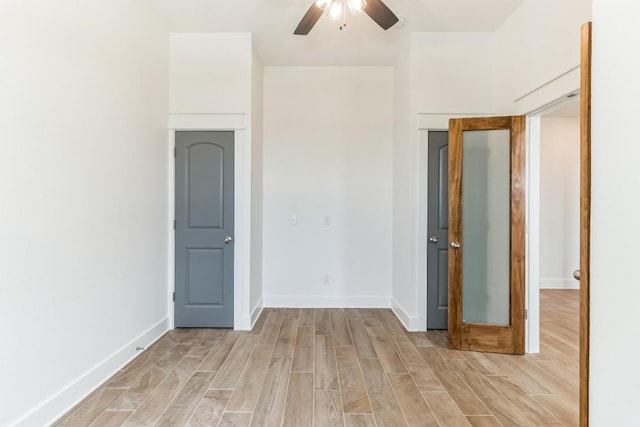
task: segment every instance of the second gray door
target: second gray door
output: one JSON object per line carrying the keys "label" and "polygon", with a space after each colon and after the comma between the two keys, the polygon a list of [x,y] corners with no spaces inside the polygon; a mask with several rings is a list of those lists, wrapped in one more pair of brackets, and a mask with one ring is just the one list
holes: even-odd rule
{"label": "second gray door", "polygon": [[448,323],[448,156],[448,131],[435,132],[431,131],[428,134],[428,224],[427,263],[427,329],[447,329]]}
{"label": "second gray door", "polygon": [[233,250],[234,212],[233,208],[234,178],[233,164],[234,132],[190,132],[176,132],[175,187],[175,327],[233,327],[234,289],[233,281],[234,267]]}

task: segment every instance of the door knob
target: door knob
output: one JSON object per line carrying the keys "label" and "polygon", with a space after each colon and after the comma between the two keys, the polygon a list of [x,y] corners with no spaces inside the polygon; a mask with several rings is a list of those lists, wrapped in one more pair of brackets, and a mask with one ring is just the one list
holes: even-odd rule
{"label": "door knob", "polygon": [[578,280],[579,282],[580,278],[580,270],[578,269],[573,272],[573,275],[574,279]]}
{"label": "door knob", "polygon": [[451,249],[452,248],[457,249],[461,247],[460,243],[456,241],[452,242],[450,244]]}
{"label": "door knob", "polygon": [[429,238],[429,242],[432,244],[437,244],[438,242],[438,238],[435,236],[433,236]]}
{"label": "door knob", "polygon": [[227,235],[224,239],[224,243],[227,244],[231,242],[232,242],[232,237],[228,236]]}

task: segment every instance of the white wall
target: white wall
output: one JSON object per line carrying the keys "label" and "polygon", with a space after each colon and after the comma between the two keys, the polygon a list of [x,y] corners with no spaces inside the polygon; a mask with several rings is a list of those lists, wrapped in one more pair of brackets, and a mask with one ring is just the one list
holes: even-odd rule
{"label": "white wall", "polygon": [[27,0],[3,2],[0,8],[0,49],[2,56],[0,87],[0,125],[2,129],[0,165],[0,293],[1,352],[0,361],[0,425],[47,425],[136,354],[135,346],[145,346],[167,329],[167,192],[166,118],[168,111],[168,32],[142,3],[119,0],[84,2]]}
{"label": "white wall", "polygon": [[493,46],[494,34],[486,32],[475,32],[459,33],[451,32],[449,33],[412,33],[411,38],[411,101],[413,114],[449,113],[490,114],[493,110]]}
{"label": "white wall", "polygon": [[[493,107],[492,85],[493,55],[491,33],[413,33],[406,52],[401,54],[395,68],[395,120],[393,182],[393,308],[407,327],[413,330],[426,328],[426,185],[426,144],[420,145],[419,129],[442,130],[447,128],[447,116],[463,116],[471,114],[491,114]],[[440,123],[434,128],[428,123]]]}
{"label": "white wall", "polygon": [[251,278],[250,307],[253,323],[259,314],[262,305],[263,243],[263,92],[264,66],[254,49],[252,60],[252,89],[251,112],[251,177],[252,198],[251,207]]}
{"label": "white wall", "polygon": [[[264,77],[264,305],[307,306],[389,306],[391,291],[391,208],[393,119],[393,68],[387,67],[266,67]],[[297,225],[290,224],[291,215],[297,215]],[[329,275],[329,284],[324,284],[323,275]],[[324,225],[325,217],[329,219],[329,225]]]}
{"label": "white wall", "polygon": [[540,163],[540,288],[579,288],[579,282],[572,278],[573,271],[579,268],[580,242],[579,236],[580,154],[580,123],[578,117],[541,117]]}
{"label": "white wall", "polygon": [[524,0],[522,4],[495,32],[495,70],[493,74],[495,81],[495,109],[498,114],[525,114],[539,107],[579,88],[580,40],[580,25],[591,20],[591,0]]}
{"label": "white wall", "polygon": [[170,94],[170,112],[174,114],[209,114],[250,113],[252,94],[251,90],[252,74],[252,50],[251,33],[171,33],[170,38],[171,63],[170,68],[171,85]]}
{"label": "white wall", "polygon": [[410,43],[408,40],[394,67],[394,131],[393,154],[393,216],[392,244],[393,248],[392,263],[392,306],[397,314],[408,327],[410,322],[409,316],[416,316],[412,309],[415,303],[416,290],[414,284],[414,268],[416,256],[414,252],[415,244],[415,237],[412,232],[416,213],[413,207],[416,198],[415,185],[416,178],[411,174],[415,169],[413,164],[416,150],[412,143],[414,136],[411,109],[411,68]]}
{"label": "white wall", "polygon": [[170,38],[170,106],[169,127],[174,130],[234,130],[234,329],[250,329],[255,317],[251,312],[259,305],[261,293],[261,269],[262,257],[261,214],[262,206],[261,173],[262,103],[261,96],[262,64],[252,47],[252,37],[250,33],[171,33]]}
{"label": "white wall", "polygon": [[594,426],[609,425],[631,425],[638,419],[638,391],[640,387],[640,370],[637,363],[640,346],[636,324],[640,291],[640,270],[638,266],[638,239],[640,235],[640,201],[638,195],[640,146],[637,141],[637,123],[640,112],[637,96],[640,91],[640,81],[638,77],[638,56],[629,52],[635,52],[640,42],[640,29],[636,23],[640,12],[640,3],[623,0],[594,0],[593,28],[592,169],[591,310],[590,395],[590,424]]}

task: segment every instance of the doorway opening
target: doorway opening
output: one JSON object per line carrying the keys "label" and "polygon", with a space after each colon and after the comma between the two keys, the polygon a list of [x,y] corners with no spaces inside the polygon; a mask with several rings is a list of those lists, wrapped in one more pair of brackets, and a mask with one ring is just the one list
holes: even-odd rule
{"label": "doorway opening", "polygon": [[575,93],[539,113],[539,253],[540,348],[537,357],[541,365],[561,381],[554,382],[554,393],[566,397],[555,402],[573,425],[577,425],[579,416],[580,336],[579,310],[580,306],[580,284],[579,280],[580,258],[580,97]]}

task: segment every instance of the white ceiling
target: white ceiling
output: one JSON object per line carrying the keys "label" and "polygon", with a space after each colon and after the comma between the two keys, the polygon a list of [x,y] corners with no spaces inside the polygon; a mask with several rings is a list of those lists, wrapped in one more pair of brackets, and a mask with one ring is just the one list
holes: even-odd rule
{"label": "white ceiling", "polygon": [[404,26],[383,31],[366,14],[348,15],[346,30],[339,30],[339,24],[325,16],[320,19],[308,36],[294,36],[293,31],[313,0],[153,0],[149,2],[166,22],[171,32],[253,32],[255,46],[265,65],[392,65],[403,40],[412,32],[435,31],[494,31],[524,0],[384,0],[397,16],[406,17]]}

